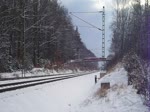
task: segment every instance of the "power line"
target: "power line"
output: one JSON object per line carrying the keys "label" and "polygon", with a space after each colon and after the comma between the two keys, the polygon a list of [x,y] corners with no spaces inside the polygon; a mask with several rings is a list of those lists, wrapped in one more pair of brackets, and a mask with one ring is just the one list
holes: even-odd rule
{"label": "power line", "polygon": [[87,26],[83,26],[77,25],[75,26],[82,27],[89,28],[93,28],[96,29],[93,27]]}
{"label": "power line", "polygon": [[71,15],[75,17],[89,25],[93,27],[94,28],[98,29],[98,30],[102,31],[103,30],[94,25],[86,21],[75,15],[70,12],[70,16]]}
{"label": "power line", "polygon": [[102,11],[95,11],[93,12],[69,12],[72,13],[102,13]]}
{"label": "power line", "polygon": [[[93,27],[94,28],[98,29],[98,30],[102,31],[102,57],[105,57],[105,8],[103,5],[103,10],[102,11],[94,12],[70,12],[71,15],[75,17],[89,25]],[[79,17],[71,13],[102,13],[102,29],[101,29],[94,25],[88,22],[83,19],[82,19]]]}

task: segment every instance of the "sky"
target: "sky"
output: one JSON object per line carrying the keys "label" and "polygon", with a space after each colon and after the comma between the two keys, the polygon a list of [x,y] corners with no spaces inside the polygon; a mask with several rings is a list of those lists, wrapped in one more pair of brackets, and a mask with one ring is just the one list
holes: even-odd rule
{"label": "sky", "polygon": [[[106,57],[110,54],[109,50],[110,51],[111,40],[112,36],[110,26],[113,20],[113,14],[115,2],[114,0],[59,0],[63,6],[64,5],[67,8],[69,12],[87,12],[98,11],[102,11],[103,6],[105,6],[105,43],[105,57]],[[88,49],[92,51],[97,57],[102,57],[102,32],[96,29],[92,28],[82,27],[85,26],[89,26],[89,25],[78,19],[71,15],[74,26],[78,26],[80,36],[82,40]],[[102,14],[100,13],[79,13],[72,13],[75,15],[96,26],[100,28],[102,28]],[[133,0],[129,0],[129,5],[131,5],[133,4]],[[143,5],[145,4],[145,0],[141,0],[141,4]]]}
{"label": "sky", "polygon": [[[103,6],[105,6],[105,12],[106,16],[105,25],[105,34],[106,32],[105,41],[105,51],[106,51],[105,55],[106,57],[109,53],[109,51],[111,40],[111,31],[109,27],[112,21],[112,14],[113,10],[112,1],[114,0],[59,0],[63,6],[64,5],[67,8],[69,12],[89,12],[98,11],[102,11]],[[92,27],[82,21],[78,19],[71,15],[74,26],[78,26],[79,31],[80,35],[81,38],[84,43],[88,49],[92,51],[97,57],[101,57],[102,55],[102,33],[100,30],[93,28],[88,28],[84,26],[87,26]],[[100,13],[74,13],[74,15],[75,15],[96,26],[99,28],[102,28],[102,14]]]}

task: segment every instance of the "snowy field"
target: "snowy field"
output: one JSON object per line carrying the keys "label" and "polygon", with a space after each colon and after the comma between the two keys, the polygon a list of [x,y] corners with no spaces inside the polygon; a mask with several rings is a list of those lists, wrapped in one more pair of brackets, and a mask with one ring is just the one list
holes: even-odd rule
{"label": "snowy field", "polygon": [[[99,76],[99,73],[95,73],[85,76],[65,80],[42,85],[28,88],[0,94],[0,112],[148,112],[148,108],[147,107],[143,105],[144,101],[142,96],[136,94],[136,90],[131,87],[133,86],[128,86],[127,83],[127,75],[126,71],[122,68],[118,68],[113,72],[107,75],[98,81],[98,82],[95,86],[94,77],[95,75]],[[99,92],[101,82],[110,82],[111,87],[107,92],[106,96],[104,97],[100,97],[100,95],[96,94],[98,90]]]}

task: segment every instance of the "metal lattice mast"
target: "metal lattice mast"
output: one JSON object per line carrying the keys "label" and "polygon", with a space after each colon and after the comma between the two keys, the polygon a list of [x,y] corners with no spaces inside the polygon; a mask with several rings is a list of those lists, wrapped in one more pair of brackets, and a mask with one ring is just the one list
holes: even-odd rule
{"label": "metal lattice mast", "polygon": [[[103,10],[102,11],[94,12],[70,12],[71,15],[77,18],[87,24],[93,27],[94,28],[98,29],[98,30],[102,31],[102,58],[105,58],[105,8],[103,5]],[[74,13],[102,13],[102,29],[97,27],[94,25],[88,22],[83,19],[82,19],[79,17],[73,14]]]}
{"label": "metal lattice mast", "polygon": [[102,58],[105,58],[105,7],[103,6],[102,19]]}

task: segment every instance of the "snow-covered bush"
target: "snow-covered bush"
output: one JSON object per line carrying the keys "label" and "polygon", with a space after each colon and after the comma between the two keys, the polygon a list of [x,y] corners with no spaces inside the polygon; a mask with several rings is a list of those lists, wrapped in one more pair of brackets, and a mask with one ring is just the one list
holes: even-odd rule
{"label": "snow-covered bush", "polygon": [[145,99],[149,99],[149,95],[148,84],[149,83],[148,78],[149,75],[148,70],[149,67],[147,66],[146,68],[147,63],[146,65],[147,62],[143,61],[139,56],[138,57],[136,53],[131,52],[129,53],[123,58],[124,68],[127,70],[128,74],[128,83],[129,85],[133,85],[138,91],[137,92],[138,94],[142,94],[147,98]]}

